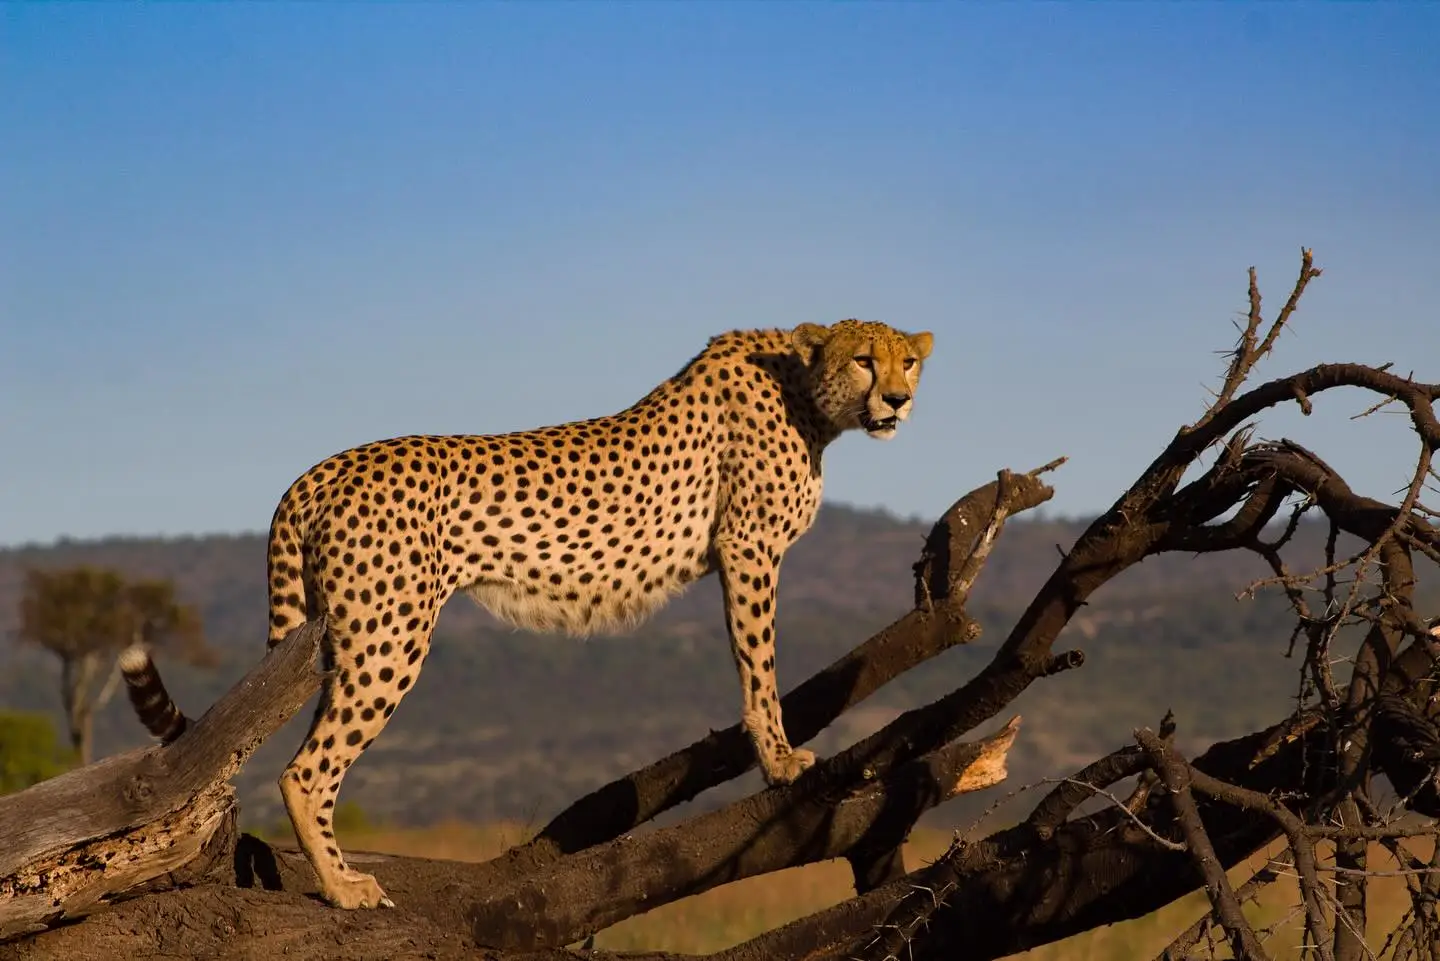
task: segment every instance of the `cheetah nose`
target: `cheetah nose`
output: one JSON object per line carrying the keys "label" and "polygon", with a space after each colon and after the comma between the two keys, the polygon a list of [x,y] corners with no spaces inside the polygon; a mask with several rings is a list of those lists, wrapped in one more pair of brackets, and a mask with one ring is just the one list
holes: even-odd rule
{"label": "cheetah nose", "polygon": [[910,394],[886,394],[881,398],[894,410],[898,410],[911,400]]}

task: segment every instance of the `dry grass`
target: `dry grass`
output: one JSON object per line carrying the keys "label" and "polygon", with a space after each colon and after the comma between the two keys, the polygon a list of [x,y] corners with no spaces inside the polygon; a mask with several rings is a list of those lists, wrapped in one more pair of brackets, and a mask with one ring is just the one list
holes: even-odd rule
{"label": "dry grass", "polygon": [[[599,933],[595,946],[612,950],[666,950],[683,953],[707,953],[733,945],[763,931],[837,903],[853,893],[847,864],[828,862],[743,881],[660,908]],[[1017,956],[1032,961],[1105,961],[1155,957],[1173,937],[1205,912],[1204,896],[1198,892],[1145,917],[1096,930]],[[341,838],[346,847],[424,857],[476,861],[492,857],[523,838],[525,829],[515,824],[478,826],[450,823],[422,829],[353,828]],[[1298,900],[1294,880],[1284,879],[1268,887],[1246,913],[1257,926],[1276,925],[1268,945],[1274,957],[1298,957],[1301,927],[1298,916],[1280,924]],[[1409,904],[1403,877],[1381,877],[1371,881],[1369,940],[1376,949]],[[951,838],[947,832],[920,830],[906,847],[906,863],[914,867],[943,853]],[[1263,854],[1230,872],[1237,885],[1266,859]],[[1388,856],[1377,846],[1373,863],[1379,870],[1394,867]],[[1427,858],[1429,844],[1414,844],[1414,851]],[[1215,957],[1230,957],[1219,945]],[[1268,854],[1282,850],[1277,844]]]}

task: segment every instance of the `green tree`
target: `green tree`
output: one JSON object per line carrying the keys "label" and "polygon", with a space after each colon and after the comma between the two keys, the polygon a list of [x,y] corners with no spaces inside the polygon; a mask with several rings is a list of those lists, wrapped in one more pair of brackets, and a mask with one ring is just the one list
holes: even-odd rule
{"label": "green tree", "polygon": [[4,711],[0,715],[0,795],[22,790],[63,772],[74,762],[74,754],[59,744],[56,732],[50,719],[41,713]]}
{"label": "green tree", "polygon": [[201,620],[194,608],[178,602],[172,582],[160,580],[128,581],[116,571],[82,566],[68,569],[27,571],[22,602],[20,639],[54,653],[61,660],[62,698],[70,742],[83,765],[93,760],[93,717],[115,694],[121,677],[115,664],[119,651],[132,644],[155,646],[180,659],[202,666],[213,666],[217,657],[204,638]]}

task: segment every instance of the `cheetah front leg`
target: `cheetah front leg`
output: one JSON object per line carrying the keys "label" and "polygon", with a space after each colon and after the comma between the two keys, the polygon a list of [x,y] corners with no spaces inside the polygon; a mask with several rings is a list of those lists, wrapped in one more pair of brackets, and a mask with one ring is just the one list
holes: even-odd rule
{"label": "cheetah front leg", "polygon": [[776,680],[774,616],[778,578],[778,559],[772,560],[767,553],[747,545],[720,542],[716,547],[729,636],[742,687],[743,721],[767,783],[777,785],[791,783],[816,762],[812,751],[792,748],[784,730]]}

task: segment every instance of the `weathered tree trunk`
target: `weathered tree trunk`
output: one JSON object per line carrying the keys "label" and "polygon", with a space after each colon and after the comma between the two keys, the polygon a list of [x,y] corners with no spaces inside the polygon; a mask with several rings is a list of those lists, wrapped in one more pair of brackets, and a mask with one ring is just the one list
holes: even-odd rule
{"label": "weathered tree trunk", "polygon": [[76,655],[62,656],[62,706],[66,716],[67,734],[80,765],[88,765],[93,759],[93,707],[89,701],[89,691],[93,677],[98,667],[96,654],[88,652]]}
{"label": "weathered tree trunk", "polygon": [[317,690],[322,676],[314,667],[324,624],[310,623],[295,632],[207,712],[186,736],[166,747],[154,747],[108,758],[0,799],[0,939],[33,932],[92,912],[97,906],[160,876],[186,867],[193,876],[209,869],[205,860],[223,856],[233,845],[234,797],[228,782],[263,740],[286,721]]}

